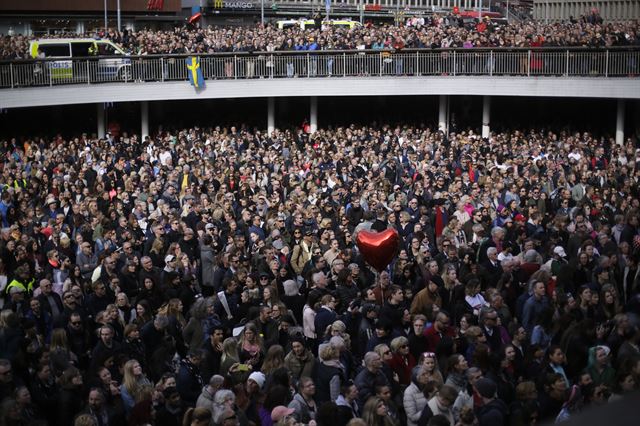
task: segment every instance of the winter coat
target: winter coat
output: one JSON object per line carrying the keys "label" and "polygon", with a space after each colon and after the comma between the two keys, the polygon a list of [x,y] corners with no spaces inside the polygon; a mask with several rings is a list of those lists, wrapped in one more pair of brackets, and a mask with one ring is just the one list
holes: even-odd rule
{"label": "winter coat", "polygon": [[315,358],[313,354],[309,350],[305,350],[305,352],[302,358],[297,357],[292,351],[287,354],[284,360],[286,368],[291,372],[294,379],[297,380],[304,376],[308,377],[312,377],[315,362]]}
{"label": "winter coat", "polygon": [[293,398],[293,400],[289,403],[288,408],[294,409],[298,416],[300,423],[308,424],[311,420],[315,420],[316,414],[316,410],[311,410],[309,406],[304,399],[299,393],[296,393]]}
{"label": "winter coat", "polygon": [[327,362],[323,361],[319,363],[317,368],[314,382],[316,383],[316,391],[315,398],[316,402],[320,404],[329,401],[335,402],[340,393],[340,386],[343,381],[344,371],[338,366],[340,362],[331,362],[331,360]]}
{"label": "winter coat", "polygon": [[369,397],[376,395],[376,386],[386,385],[390,386],[391,384],[381,369],[376,373],[372,373],[369,369],[363,368],[358,374],[355,379],[354,382],[359,391],[358,406],[363,407]]}
{"label": "winter coat", "polygon": [[438,403],[437,397],[433,396],[428,402],[422,413],[418,422],[418,426],[428,425],[429,420],[436,415],[442,415],[446,417],[451,425],[455,424],[453,411],[452,409],[444,410],[441,409]]}
{"label": "winter coat", "polygon": [[416,426],[424,408],[427,404],[427,400],[423,392],[414,381],[404,390],[403,403],[404,408],[407,418],[407,426]]}
{"label": "winter coat", "polygon": [[202,285],[206,287],[214,287],[214,280],[215,262],[215,258],[212,247],[203,244],[200,248],[201,269],[202,277]]}
{"label": "winter coat", "polygon": [[202,389],[202,391],[196,402],[196,407],[208,408],[211,413],[214,413],[214,394],[212,394],[208,391],[208,387],[206,384]]}
{"label": "winter coat", "polygon": [[409,353],[406,358],[401,355],[397,353],[393,355],[393,358],[388,361],[388,363],[393,372],[397,373],[399,378],[399,383],[402,385],[409,385],[411,382],[411,374],[412,370],[416,365],[416,361],[413,355]]}
{"label": "winter coat", "polygon": [[176,381],[176,387],[182,398],[185,403],[191,406],[195,405],[203,386],[203,381],[198,368],[187,359],[181,362],[180,367]]}

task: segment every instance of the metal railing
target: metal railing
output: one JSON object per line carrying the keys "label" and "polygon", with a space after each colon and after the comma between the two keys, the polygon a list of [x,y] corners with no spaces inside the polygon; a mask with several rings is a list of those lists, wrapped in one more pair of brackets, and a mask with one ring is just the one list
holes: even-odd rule
{"label": "metal railing", "polygon": [[[338,77],[405,77],[438,76],[446,77],[466,75],[479,76],[517,76],[521,77],[544,76],[577,77],[635,77],[640,75],[640,48],[599,50],[587,49],[550,50],[546,49],[494,49],[410,50],[397,52],[389,51],[356,51],[272,52],[200,55],[201,70],[206,80]],[[163,56],[139,56],[88,58],[68,60],[45,59],[40,60],[0,62],[0,89],[117,82],[134,84],[140,82],[159,82],[189,80],[185,59],[188,55],[167,55]]]}

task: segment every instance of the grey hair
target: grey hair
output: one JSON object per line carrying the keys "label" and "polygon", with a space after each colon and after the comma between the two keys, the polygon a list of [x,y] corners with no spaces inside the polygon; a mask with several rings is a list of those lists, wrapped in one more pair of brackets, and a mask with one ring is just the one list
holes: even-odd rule
{"label": "grey hair", "polygon": [[489,247],[487,250],[487,255],[497,254],[497,250],[496,247]]}
{"label": "grey hair", "polygon": [[225,401],[230,398],[234,401],[235,401],[235,395],[232,390],[225,389],[221,389],[215,393],[214,400],[215,404],[224,404]]}
{"label": "grey hair", "polygon": [[162,329],[166,328],[169,324],[169,318],[165,315],[157,315],[155,319],[154,320],[154,325],[158,328]]}
{"label": "grey hair", "polygon": [[312,275],[312,278],[313,284],[317,284],[320,280],[322,275],[323,277],[325,272],[319,271]]}
{"label": "grey hair", "polygon": [[472,226],[472,231],[476,233],[479,233],[484,230],[484,228],[482,224],[477,223]]}
{"label": "grey hair", "polygon": [[207,299],[203,298],[198,298],[194,303],[190,310],[191,316],[197,320],[204,320],[207,316],[207,309],[209,305]]}
{"label": "grey hair", "polygon": [[366,353],[363,360],[364,364],[366,367],[370,366],[374,359],[376,359],[380,357],[376,352],[371,351]]}
{"label": "grey hair", "polygon": [[235,403],[235,394],[231,390],[225,389],[219,389],[214,396],[214,400],[212,418],[216,424],[221,424],[223,416],[227,409],[225,405],[225,400],[230,399]]}
{"label": "grey hair", "polygon": [[504,228],[498,226],[491,228],[491,235],[495,237],[496,235],[500,233],[505,234],[505,232]]}
{"label": "grey hair", "polygon": [[210,386],[218,388],[222,386],[225,380],[223,376],[219,375],[214,375],[210,378],[209,383]]}
{"label": "grey hair", "polygon": [[524,255],[524,260],[529,263],[541,263],[540,255],[538,253],[535,249],[529,249]]}
{"label": "grey hair", "polygon": [[479,368],[475,367],[469,367],[465,373],[468,380],[471,376],[476,374],[480,372],[480,373],[482,372]]}
{"label": "grey hair", "polygon": [[610,259],[608,256],[602,255],[597,259],[598,265],[598,266],[606,268],[610,261]]}
{"label": "grey hair", "polygon": [[489,314],[490,313],[496,312],[495,308],[491,307],[483,306],[481,309],[479,317],[480,321],[484,321],[485,316]]}

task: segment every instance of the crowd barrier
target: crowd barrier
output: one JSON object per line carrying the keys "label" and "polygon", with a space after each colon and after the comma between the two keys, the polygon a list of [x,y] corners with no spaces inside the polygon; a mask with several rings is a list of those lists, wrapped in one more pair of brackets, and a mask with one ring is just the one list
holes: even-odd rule
{"label": "crowd barrier", "polygon": [[[463,75],[536,77],[541,76],[582,77],[635,77],[640,75],[640,48],[622,49],[570,49],[456,49],[385,51],[374,50],[358,51],[268,52],[197,55],[203,77],[207,80],[277,78],[360,77],[379,77],[459,76]],[[136,83],[145,82],[185,81],[190,78],[186,60],[194,55],[156,55],[152,56],[97,57],[72,59],[47,59],[23,61],[0,61],[0,89],[75,84],[94,84],[112,82]]]}

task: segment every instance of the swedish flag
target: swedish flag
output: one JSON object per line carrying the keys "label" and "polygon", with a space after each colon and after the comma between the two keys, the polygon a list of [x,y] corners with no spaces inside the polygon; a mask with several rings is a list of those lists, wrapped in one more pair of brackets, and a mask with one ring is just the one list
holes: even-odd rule
{"label": "swedish flag", "polygon": [[204,88],[205,83],[200,64],[200,60],[199,57],[189,57],[185,60],[188,71],[189,79],[191,84],[197,89]]}

